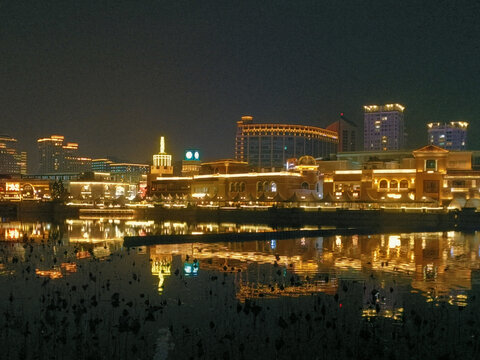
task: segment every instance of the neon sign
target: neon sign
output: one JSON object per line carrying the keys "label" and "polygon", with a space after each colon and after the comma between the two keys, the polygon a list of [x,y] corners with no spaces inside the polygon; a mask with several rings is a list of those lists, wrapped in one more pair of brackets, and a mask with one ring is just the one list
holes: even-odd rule
{"label": "neon sign", "polygon": [[6,191],[9,192],[16,192],[20,191],[20,184],[18,183],[6,183]]}

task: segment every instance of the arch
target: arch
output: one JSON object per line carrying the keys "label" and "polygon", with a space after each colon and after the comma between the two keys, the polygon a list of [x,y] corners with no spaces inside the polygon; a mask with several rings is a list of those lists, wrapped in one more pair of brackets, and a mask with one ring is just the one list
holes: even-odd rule
{"label": "arch", "polygon": [[258,181],[256,185],[257,193],[262,192],[263,192],[263,183],[260,181]]}
{"label": "arch", "polygon": [[398,189],[398,181],[394,179],[390,181],[390,189]]}
{"label": "arch", "polygon": [[235,186],[233,182],[232,181],[229,185],[229,192],[234,192],[235,188]]}
{"label": "arch", "polygon": [[263,184],[263,191],[265,192],[269,190],[269,185],[268,181],[264,181]]}
{"label": "arch", "polygon": [[239,186],[239,191],[241,192],[245,192],[246,188],[246,186],[245,182],[241,182]]}
{"label": "arch", "polygon": [[400,182],[400,189],[408,189],[408,180],[404,179],[403,178]]}
{"label": "arch", "polygon": [[301,188],[304,189],[308,190],[309,188],[309,184],[307,182],[303,182],[301,185]]}
{"label": "arch", "polygon": [[388,181],[386,179],[382,179],[379,183],[379,188],[382,189],[387,189],[388,187]]}
{"label": "arch", "polygon": [[239,190],[240,186],[238,182],[235,182],[235,187],[234,185],[235,192],[239,192]]}
{"label": "arch", "polygon": [[274,193],[278,192],[277,191],[277,184],[273,181],[271,182],[270,183],[270,191]]}

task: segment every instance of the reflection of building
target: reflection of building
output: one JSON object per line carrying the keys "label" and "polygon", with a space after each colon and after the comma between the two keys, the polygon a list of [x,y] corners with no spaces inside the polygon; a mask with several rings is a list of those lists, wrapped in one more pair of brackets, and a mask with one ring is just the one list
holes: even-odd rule
{"label": "reflection of building", "polygon": [[364,106],[364,150],[372,150],[376,151],[380,150],[384,151],[391,150],[398,150],[403,149],[405,145],[404,122],[404,117],[403,112],[405,108],[399,104],[387,104],[382,106],[374,105]]}
{"label": "reflection of building", "polygon": [[40,157],[39,172],[44,174],[53,173],[78,172],[91,171],[91,158],[82,157],[78,155],[78,143],[68,143],[64,144],[64,136],[58,135],[53,135],[48,138],[41,138],[37,140]]}
{"label": "reflection of building", "polygon": [[428,143],[434,145],[444,148],[448,150],[457,150],[461,151],[466,149],[467,137],[467,132],[468,122],[458,121],[460,122],[451,122],[447,124],[435,123],[430,123],[427,125],[428,131]]}
{"label": "reflection of building", "polygon": [[335,132],[338,134],[338,152],[341,153],[341,152],[356,151],[358,142],[358,130],[357,125],[353,122],[347,119],[342,113],[339,119],[325,128]]}
{"label": "reflection of building", "polygon": [[237,123],[237,131],[235,145],[235,156],[236,160],[246,162],[250,165],[258,170],[265,169],[271,171],[284,169],[288,158],[298,158],[302,156],[307,155],[317,158],[323,158],[328,157],[333,153],[337,153],[338,137],[336,132],[317,127],[300,125],[276,124],[257,124],[253,123],[253,117],[249,116],[244,116]]}
{"label": "reflection of building", "polygon": [[26,152],[19,153],[17,149],[17,139],[14,138],[7,135],[0,135],[0,174],[12,174],[10,175],[26,174],[27,158]]}

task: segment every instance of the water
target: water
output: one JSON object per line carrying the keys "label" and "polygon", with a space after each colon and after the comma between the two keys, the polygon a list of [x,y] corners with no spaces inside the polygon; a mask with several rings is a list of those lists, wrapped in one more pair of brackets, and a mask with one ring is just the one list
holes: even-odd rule
{"label": "water", "polygon": [[0,228],[0,325],[2,358],[41,359],[170,359],[304,358],[308,359],[387,358],[447,359],[457,357],[476,358],[479,350],[479,293],[480,239],[477,233],[466,234],[458,232],[338,236],[234,243],[163,245],[127,249],[122,246],[125,235],[174,234],[203,233],[233,231],[270,231],[267,226],[231,224],[190,224],[183,222],[125,221],[113,220],[69,220],[64,224],[4,222]]}

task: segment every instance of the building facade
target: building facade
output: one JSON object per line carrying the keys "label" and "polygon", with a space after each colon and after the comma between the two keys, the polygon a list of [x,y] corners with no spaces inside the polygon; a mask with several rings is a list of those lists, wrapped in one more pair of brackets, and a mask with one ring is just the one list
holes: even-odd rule
{"label": "building facade", "polygon": [[336,132],[317,127],[300,125],[255,123],[252,116],[244,116],[237,123],[237,130],[235,144],[235,159],[239,161],[246,162],[259,171],[266,170],[268,171],[285,169],[288,158],[298,158],[302,156],[307,155],[317,158],[325,158],[337,152],[338,142],[338,136]]}
{"label": "building facade", "polygon": [[345,117],[342,112],[339,119],[325,128],[338,134],[338,153],[356,151],[358,144],[358,128],[356,124]]}
{"label": "building facade", "polygon": [[459,122],[441,123],[431,123],[427,124],[428,136],[428,144],[435,145],[448,150],[455,150],[459,151],[466,150],[467,142],[467,134],[468,122],[457,121]]}
{"label": "building facade", "polygon": [[47,138],[41,138],[37,140],[40,158],[39,161],[39,173],[44,174],[51,174],[58,173],[91,171],[91,158],[78,156],[78,144],[69,142],[64,144],[64,136],[60,135],[53,135]]}
{"label": "building facade", "polygon": [[18,152],[17,145],[17,139],[7,135],[0,135],[0,174],[16,175],[21,174],[26,174],[27,170],[27,152]]}
{"label": "building facade", "polygon": [[384,105],[372,105],[364,106],[364,151],[377,151],[400,150],[405,147],[404,106],[397,104],[388,104]]}

